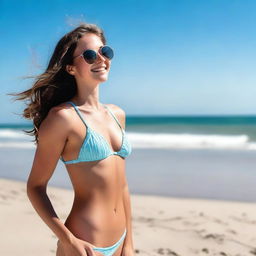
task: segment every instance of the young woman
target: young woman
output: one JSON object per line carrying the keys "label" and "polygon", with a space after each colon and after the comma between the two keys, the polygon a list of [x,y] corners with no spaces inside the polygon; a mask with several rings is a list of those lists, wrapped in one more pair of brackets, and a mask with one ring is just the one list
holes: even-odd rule
{"label": "young woman", "polygon": [[[34,129],[28,132],[35,136],[35,141],[37,146],[31,171],[27,183],[27,194],[33,206],[44,222],[48,225],[58,238],[56,256],[63,256],[110,255],[117,256],[134,256],[132,233],[130,197],[125,172],[125,159],[131,152],[131,146],[125,134],[125,113],[118,105],[101,103],[99,99],[99,85],[107,80],[113,54],[112,48],[106,45],[106,41],[103,31],[96,25],[83,23],[60,39],[56,47],[45,72],[38,76],[31,89],[17,94],[19,100],[29,99],[29,103],[23,114],[24,118],[33,119]],[[60,221],[46,193],[48,182],[54,171],[59,159],[63,161],[70,177],[74,191],[74,202],[70,212],[64,224]]]}

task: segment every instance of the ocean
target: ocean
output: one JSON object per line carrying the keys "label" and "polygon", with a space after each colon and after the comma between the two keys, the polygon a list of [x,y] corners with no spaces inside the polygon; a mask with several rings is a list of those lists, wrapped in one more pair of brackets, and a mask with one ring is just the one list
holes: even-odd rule
{"label": "ocean", "polygon": [[[256,173],[255,169],[256,163],[256,116],[135,116],[126,116],[126,133],[132,145],[133,152],[126,160],[126,173],[131,193],[147,194],[191,198],[205,198],[212,199],[256,202]],[[22,130],[28,130],[33,127],[29,124],[0,124],[0,156],[1,166],[0,177],[26,181],[32,165],[35,149],[32,137],[25,134]],[[63,163],[59,162],[49,184],[52,185],[71,189],[71,184]]]}

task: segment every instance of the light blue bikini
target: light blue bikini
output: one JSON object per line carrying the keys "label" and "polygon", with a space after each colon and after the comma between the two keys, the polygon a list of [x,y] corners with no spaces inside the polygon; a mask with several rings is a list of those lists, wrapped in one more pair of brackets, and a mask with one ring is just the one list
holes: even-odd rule
{"label": "light blue bikini", "polygon": [[[102,135],[90,128],[83,118],[78,108],[73,102],[69,101],[68,103],[72,105],[75,109],[77,113],[85,125],[87,129],[85,138],[79,152],[78,158],[73,160],[65,161],[62,156],[61,159],[65,164],[73,164],[81,162],[87,162],[101,160],[106,158],[112,155],[117,155],[123,158],[125,158],[130,154],[132,150],[131,145],[126,137],[125,132],[118,120],[113,113],[107,106],[103,104],[103,105],[115,119],[121,129],[122,133],[122,142],[121,147],[119,151],[113,151],[110,145]],[[92,249],[101,253],[105,256],[112,256],[118,248],[124,239],[126,235],[126,228],[124,232],[119,240],[114,245],[107,247],[95,247]]]}
{"label": "light blue bikini", "polygon": [[86,135],[82,145],[77,159],[66,161],[61,157],[60,159],[66,164],[73,164],[81,162],[87,162],[101,160],[110,156],[111,155],[117,155],[123,158],[125,158],[130,154],[132,150],[131,145],[126,137],[125,132],[118,120],[110,109],[106,105],[102,104],[109,112],[114,118],[120,127],[122,132],[122,142],[121,147],[119,151],[113,151],[109,144],[103,136],[92,129],[88,125],[83,118],[78,108],[73,102],[70,101],[66,103],[72,104],[75,109],[77,113],[87,128]]}
{"label": "light blue bikini", "polygon": [[101,253],[105,256],[112,256],[118,248],[120,244],[121,244],[124,239],[126,235],[126,228],[123,234],[119,240],[120,241],[117,241],[114,245],[107,247],[95,247],[92,249]]}

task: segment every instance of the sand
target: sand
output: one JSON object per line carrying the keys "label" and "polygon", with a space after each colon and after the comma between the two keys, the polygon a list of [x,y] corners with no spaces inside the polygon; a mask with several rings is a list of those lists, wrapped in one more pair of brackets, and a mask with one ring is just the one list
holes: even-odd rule
{"label": "sand", "polygon": [[[131,194],[133,233],[134,244],[136,255],[174,255],[178,256],[209,255],[235,256],[256,255],[256,203],[251,203],[209,200],[177,198]],[[40,218],[35,211],[27,197],[26,192],[26,183],[17,181],[4,179],[0,179],[0,212],[1,214],[0,225],[1,232],[0,255],[7,256],[16,256],[20,255],[29,256],[40,256],[55,255],[57,238],[44,222]],[[56,211],[60,219],[64,222],[72,206],[73,192],[69,190],[48,186],[47,192]]]}

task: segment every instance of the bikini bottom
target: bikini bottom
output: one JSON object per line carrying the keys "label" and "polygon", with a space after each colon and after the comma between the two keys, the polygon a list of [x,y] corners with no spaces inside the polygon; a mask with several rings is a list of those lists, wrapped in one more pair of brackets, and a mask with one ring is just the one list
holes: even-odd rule
{"label": "bikini bottom", "polygon": [[105,256],[112,256],[118,248],[120,244],[121,244],[124,239],[126,235],[126,228],[123,234],[119,240],[114,244],[112,246],[106,247],[95,247],[92,249],[101,253]]}

